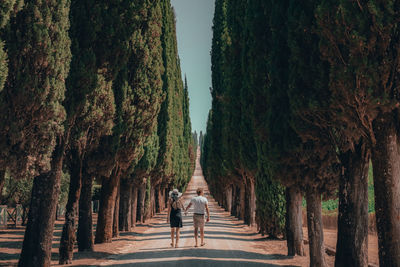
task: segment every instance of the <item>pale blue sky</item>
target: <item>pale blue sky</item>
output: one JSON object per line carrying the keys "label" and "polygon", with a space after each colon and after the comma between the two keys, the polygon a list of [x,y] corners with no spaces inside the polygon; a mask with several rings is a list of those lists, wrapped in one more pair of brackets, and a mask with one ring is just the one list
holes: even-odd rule
{"label": "pale blue sky", "polygon": [[209,89],[211,86],[211,59],[210,55],[212,36],[212,22],[214,10],[214,0],[170,0],[175,10],[177,22],[177,30],[178,48],[181,64],[182,74],[187,76],[189,90],[190,106],[190,111],[192,126],[192,131],[205,132],[208,113],[211,107],[211,97]]}

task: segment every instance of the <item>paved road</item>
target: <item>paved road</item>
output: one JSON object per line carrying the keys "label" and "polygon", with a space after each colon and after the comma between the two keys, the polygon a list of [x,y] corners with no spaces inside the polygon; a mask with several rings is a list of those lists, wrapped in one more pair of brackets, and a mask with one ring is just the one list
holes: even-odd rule
{"label": "paved road", "polygon": [[285,256],[286,252],[270,254],[266,253],[265,248],[258,245],[265,240],[252,229],[246,226],[219,207],[210,194],[205,180],[202,173],[198,159],[197,159],[196,170],[183,197],[184,202],[186,206],[195,194],[197,188],[202,186],[205,190],[205,195],[208,199],[211,213],[211,221],[206,224],[206,231],[205,246],[196,248],[194,246],[192,215],[192,211],[189,211],[188,215],[184,217],[181,233],[180,248],[170,248],[170,231],[169,224],[166,223],[166,211],[158,215],[153,218],[148,229],[142,233],[128,233],[136,236],[136,241],[132,245],[119,250],[119,254],[112,256],[100,266],[187,266],[191,267],[200,266],[289,266],[287,260],[292,260]]}

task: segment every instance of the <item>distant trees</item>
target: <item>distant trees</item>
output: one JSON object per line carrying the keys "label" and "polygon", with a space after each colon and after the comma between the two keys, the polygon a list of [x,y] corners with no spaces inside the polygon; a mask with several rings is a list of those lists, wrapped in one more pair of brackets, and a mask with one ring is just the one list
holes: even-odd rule
{"label": "distant trees", "polygon": [[[201,162],[216,199],[240,218],[237,207],[231,207],[231,196],[251,213],[250,201],[239,197],[241,192],[254,180],[257,201],[256,220],[261,232],[274,236],[282,233],[285,224],[289,255],[303,255],[301,216],[301,201],[304,194],[306,199],[311,266],[325,266],[321,213],[321,198],[339,196],[338,232],[335,265],[367,266],[368,202],[367,180],[370,158],[374,168],[375,192],[376,212],[379,240],[381,265],[397,265],[399,260],[395,236],[400,226],[392,211],[398,209],[399,183],[395,165],[398,164],[396,130],[399,101],[398,94],[398,30],[398,5],[391,2],[386,3],[319,0],[315,1],[269,1],[251,0],[246,2],[217,0],[215,6],[212,54],[213,100],[204,141],[201,145],[202,155]],[[229,186],[233,180],[237,188]],[[285,196],[282,185],[286,187]]]}
{"label": "distant trees", "polygon": [[[12,0],[0,3],[0,137],[0,191],[7,171],[12,177],[34,177],[28,223],[19,266],[49,266],[56,207],[58,200],[62,170],[70,176],[69,193],[64,225],[60,243],[60,264],[71,264],[77,229],[78,247],[80,251],[93,249],[92,213],[91,203],[93,182],[102,183],[100,207],[95,242],[109,242],[121,230],[129,232],[141,216],[151,216],[165,207],[165,194],[173,185],[184,191],[194,169],[196,143],[191,134],[187,80],[182,81],[176,42],[175,17],[169,0],[157,1],[142,0],[134,2],[125,0],[107,1],[54,1],[40,2]],[[137,203],[143,205],[143,211],[137,212]]]}

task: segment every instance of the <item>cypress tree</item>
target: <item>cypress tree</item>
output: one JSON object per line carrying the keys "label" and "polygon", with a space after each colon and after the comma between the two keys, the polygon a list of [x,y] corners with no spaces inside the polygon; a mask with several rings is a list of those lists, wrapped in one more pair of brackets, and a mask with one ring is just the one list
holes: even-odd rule
{"label": "cypress tree", "polygon": [[199,137],[197,133],[197,131],[194,131],[192,134],[192,136],[195,148],[197,151],[197,149],[199,146]]}
{"label": "cypress tree", "polygon": [[[329,108],[330,95],[327,89],[329,80],[329,70],[327,62],[322,60],[319,51],[319,38],[314,31],[316,23],[314,13],[317,3],[313,1],[303,2],[301,6],[297,0],[290,0],[288,14],[288,47],[290,52],[289,63],[289,83],[288,94],[290,101],[290,125],[302,141],[293,144],[292,153],[295,157],[291,159],[289,166],[296,166],[297,170],[288,177],[294,177],[285,181],[293,184],[306,193],[310,246],[311,264],[324,264],[324,257],[325,251],[322,240],[318,237],[322,235],[322,227],[319,204],[321,196],[333,196],[337,188],[338,169],[339,163],[337,159],[337,147],[332,138],[334,132],[331,128],[321,127],[318,115]],[[316,216],[313,220],[309,214]],[[319,208],[313,210],[313,206]]]}
{"label": "cypress tree", "polygon": [[[257,150],[255,140],[255,135],[252,121],[254,116],[252,108],[240,113],[240,119],[239,129],[240,133],[240,137],[238,141],[240,162],[245,170],[245,175],[250,183],[249,194],[250,198],[249,203],[249,224],[251,225],[255,223],[255,211],[256,207],[255,198],[255,188],[257,169]],[[252,71],[248,68],[252,57],[250,54],[251,46],[250,33],[248,29],[248,18],[246,12],[250,10],[242,7],[245,10],[243,14],[239,14],[243,20],[241,29],[241,37],[242,41],[241,48],[242,50],[240,59],[241,73],[240,71],[241,79],[240,102],[242,107],[252,107],[254,98],[252,93],[250,76]]]}
{"label": "cypress tree", "polygon": [[161,17],[160,3],[149,1],[142,1],[138,3],[128,3],[135,6],[135,17],[134,31],[124,50],[129,51],[126,55],[128,61],[119,71],[113,84],[116,106],[115,124],[112,137],[104,141],[108,152],[107,161],[114,164],[110,177],[103,177],[100,206],[95,243],[111,242],[113,225],[118,229],[118,208],[115,212],[115,207],[118,207],[117,193],[120,181],[120,176],[126,172],[131,166],[132,162],[138,161],[144,141],[153,131],[162,98],[162,86],[161,77],[162,69],[160,35],[162,26],[158,23]]}
{"label": "cypress tree", "polygon": [[195,168],[196,152],[196,147],[193,137],[192,139],[191,124],[189,106],[189,99],[187,78],[185,74],[183,93],[183,123],[184,123],[183,127],[184,148],[182,152],[184,159],[184,164],[183,183],[184,183],[183,187],[186,187],[186,185],[190,180]]}
{"label": "cypress tree", "polygon": [[225,53],[228,44],[227,9],[227,1],[223,0],[215,1],[215,10],[213,22],[213,33],[211,54],[212,86],[211,92],[212,98],[212,116],[209,116],[209,123],[211,127],[209,134],[210,142],[208,147],[209,151],[205,157],[208,158],[204,161],[208,164],[204,165],[205,176],[214,196],[219,203],[222,204],[223,198],[223,189],[227,183],[227,169],[223,160],[226,147],[223,135],[224,127],[226,127],[224,119],[224,104],[223,104],[225,92],[224,76],[222,75],[226,60]]}
{"label": "cypress tree", "polygon": [[[17,0],[10,0],[6,1],[2,1],[0,4],[0,36],[1,36],[3,30],[9,22],[10,18],[16,14],[23,6],[23,1],[21,0],[15,1]],[[4,38],[0,37],[0,97],[1,98],[3,97],[1,93],[5,84],[8,74],[8,65],[7,54],[4,48],[4,43],[2,39]],[[5,170],[7,165],[2,156],[0,160],[0,204],[2,199],[2,193],[5,180]],[[6,133],[0,131],[0,136],[2,136]]]}
{"label": "cypress tree", "polygon": [[[255,181],[257,166],[257,156],[252,121],[252,111],[248,110],[244,111],[244,107],[252,107],[252,96],[249,81],[249,74],[248,66],[250,58],[247,57],[246,52],[250,47],[245,46],[248,40],[248,32],[246,28],[246,5],[241,1],[230,1],[228,7],[228,23],[230,31],[231,43],[229,51],[228,77],[229,81],[228,92],[230,96],[227,105],[230,114],[228,135],[231,134],[231,139],[229,152],[232,163],[231,170],[236,169],[240,175],[246,191],[244,204],[244,218],[245,222],[251,225],[255,223]],[[228,203],[230,200],[230,191],[228,191]]]}
{"label": "cypress tree", "polygon": [[203,133],[204,132],[200,131],[199,138],[199,147],[202,148],[203,146],[203,142],[204,138]]}
{"label": "cypress tree", "polygon": [[[285,34],[285,23],[276,21],[280,18],[280,9],[285,3],[277,3],[274,12],[272,12],[273,3],[270,1],[249,1],[246,14],[246,34],[249,36],[244,54],[245,59],[243,68],[248,68],[248,71],[245,85],[249,90],[249,96],[252,106],[252,120],[254,128],[254,142],[257,149],[256,198],[257,198],[257,221],[262,232],[274,236],[276,236],[282,233],[285,225],[284,214],[285,205],[283,188],[277,181],[279,178],[271,171],[269,155],[273,154],[277,150],[274,146],[280,146],[275,142],[280,142],[284,137],[285,131],[284,118],[276,118],[281,114],[277,109],[285,107],[274,104],[284,100],[282,92],[279,88],[286,85],[278,83],[285,80],[280,80],[280,75],[284,74],[284,65],[278,64],[285,64],[285,54],[280,58],[279,49],[284,50],[285,46],[281,47],[282,43],[282,39]],[[271,128],[277,131],[282,130],[282,134],[271,135]],[[274,77],[275,87],[270,86],[272,83],[271,78]],[[275,62],[271,56],[274,51],[275,55]],[[271,13],[276,13],[274,21],[272,17]],[[280,125],[276,124],[279,122],[283,123]]]}
{"label": "cypress tree", "polygon": [[[148,185],[152,187],[160,181],[160,178],[156,176],[152,176],[152,173],[156,164],[159,148],[159,139],[157,133],[157,127],[153,130],[153,134],[146,140],[143,153],[144,153],[139,162],[134,165],[134,170],[127,179],[123,179],[121,185],[121,199],[124,197],[125,201],[121,203],[120,213],[120,217],[122,220],[122,227],[120,224],[120,229],[127,231],[129,230],[129,221],[131,214],[126,214],[126,212],[136,212],[137,216],[137,221],[143,222],[146,218],[145,214],[148,214],[149,206],[146,206],[147,187]],[[140,197],[136,200],[140,209],[136,211],[136,207],[130,207],[129,204],[128,198],[132,199],[132,186],[138,187],[138,195],[144,198]],[[123,189],[124,185],[131,188],[129,189]],[[150,204],[150,198],[147,203]]]}
{"label": "cypress tree", "polygon": [[[99,13],[102,2],[93,3],[86,1],[72,1],[70,15],[71,27],[70,32],[72,56],[71,69],[67,82],[67,90],[65,104],[68,120],[72,121],[69,132],[69,148],[67,152],[66,163],[70,172],[70,184],[68,201],[66,206],[65,221],[60,242],[60,253],[59,264],[72,263],[78,208],[78,202],[80,198],[82,184],[89,186],[91,192],[91,181],[84,181],[91,178],[84,166],[86,161],[85,156],[97,148],[100,138],[104,135],[109,135],[113,124],[112,119],[115,109],[113,105],[114,100],[111,88],[111,82],[105,80],[105,70],[102,74],[99,69],[101,65],[96,60],[96,43],[101,36],[98,26],[102,23]],[[92,250],[92,237],[81,231],[79,250]],[[82,242],[86,238],[89,246],[82,249]],[[86,208],[80,215],[85,217]],[[97,19],[89,19],[90,16]]]}
{"label": "cypress tree", "polygon": [[3,110],[1,120],[7,127],[0,127],[6,130],[5,135],[2,141],[13,145],[5,149],[7,160],[15,164],[8,164],[11,172],[23,174],[28,171],[30,175],[36,175],[33,186],[27,226],[20,258],[19,266],[49,266],[50,262],[52,238],[56,206],[58,198],[61,174],[62,160],[62,149],[56,144],[62,137],[64,130],[61,123],[65,120],[65,111],[61,103],[64,99],[65,87],[65,80],[68,74],[70,59],[70,41],[67,33],[69,26],[68,14],[69,10],[69,1],[51,1],[46,3],[36,2],[26,2],[24,7],[10,23],[5,35],[9,60],[9,72],[0,105]]}
{"label": "cypress tree", "polygon": [[163,51],[163,60],[165,72],[162,77],[163,81],[163,89],[165,96],[158,119],[158,132],[160,148],[155,169],[152,175],[162,177],[158,191],[164,193],[172,187],[176,187],[181,190],[185,188],[188,181],[188,171],[190,167],[188,143],[190,138],[190,121],[189,117],[187,93],[184,88],[186,85],[182,81],[180,65],[177,48],[175,17],[174,12],[169,0],[161,1],[163,18],[162,19],[162,32],[161,39]]}
{"label": "cypress tree", "polygon": [[[0,3],[0,35],[3,30],[8,24],[11,17],[15,16],[18,11],[22,8],[23,4],[23,0],[5,0]],[[3,89],[8,73],[7,58],[7,54],[4,48],[4,42],[1,37],[0,42],[0,94]]]}
{"label": "cypress tree", "polygon": [[[336,119],[335,123],[343,129],[344,147],[352,151],[359,151],[365,155],[372,145],[372,161],[374,169],[375,202],[378,237],[380,266],[400,266],[400,252],[399,239],[395,234],[400,232],[400,226],[395,218],[400,202],[399,184],[400,179],[396,171],[399,157],[398,149],[392,149],[398,146],[397,118],[398,108],[398,75],[397,66],[398,27],[399,5],[393,1],[370,1],[364,2],[328,1],[321,1],[317,12],[319,32],[321,39],[321,52],[324,58],[328,60],[330,64],[331,79],[329,88],[332,94],[332,100],[331,109]],[[349,260],[358,264],[364,264],[367,260],[364,252],[361,256],[355,255],[363,244],[361,242],[356,245],[357,250],[351,249],[344,249],[336,258],[337,265]],[[363,194],[352,194],[347,209],[339,212],[351,213],[359,210],[366,214],[366,208],[353,207],[353,203],[366,202],[366,197],[362,198]],[[344,246],[349,237],[354,239],[354,231],[350,231],[348,236],[338,237],[338,245]],[[350,189],[361,192],[365,191],[365,177],[362,181],[362,187],[358,187],[359,181],[355,181]],[[364,221],[356,233],[362,233],[366,231]],[[366,171],[367,160],[362,159],[364,166],[360,168],[362,173]],[[350,221],[355,224],[360,222]]]}

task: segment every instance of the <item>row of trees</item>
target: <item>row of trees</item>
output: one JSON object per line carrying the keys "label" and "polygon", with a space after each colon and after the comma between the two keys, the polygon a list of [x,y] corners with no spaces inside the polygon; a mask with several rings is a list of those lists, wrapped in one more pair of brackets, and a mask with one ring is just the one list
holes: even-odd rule
{"label": "row of trees", "polygon": [[[70,174],[69,194],[60,246],[60,264],[71,262],[76,235],[80,251],[93,249],[93,243],[109,242],[121,231],[130,231],[137,221],[143,221],[164,208],[168,190],[174,187],[184,190],[194,169],[196,148],[191,132],[187,81],[183,82],[177,48],[174,12],[169,0],[156,1],[148,0],[133,1],[125,0],[102,1],[78,0],[23,1],[7,0],[0,4],[1,21],[0,64],[0,193],[6,172],[14,179],[30,178],[34,177],[27,224],[19,266],[50,266],[52,241],[56,208],[59,194],[62,172]],[[101,184],[100,207],[95,237],[93,241],[91,205],[93,181]]]}
{"label": "row of trees", "polygon": [[289,255],[304,255],[301,208],[302,196],[306,199],[311,266],[325,266],[321,206],[321,198],[339,197],[338,232],[335,266],[367,266],[368,208],[368,166],[372,160],[374,179],[376,213],[380,266],[400,266],[400,224],[398,218],[400,198],[400,173],[398,169],[400,160],[399,117],[399,25],[400,5],[397,1],[275,0],[262,1],[258,0],[238,1],[216,0],[212,54],[212,108],[209,115],[206,135],[203,147],[202,164],[206,177],[217,200],[233,213],[243,218],[250,224],[256,221],[262,233],[274,236],[283,232],[287,239]]}

